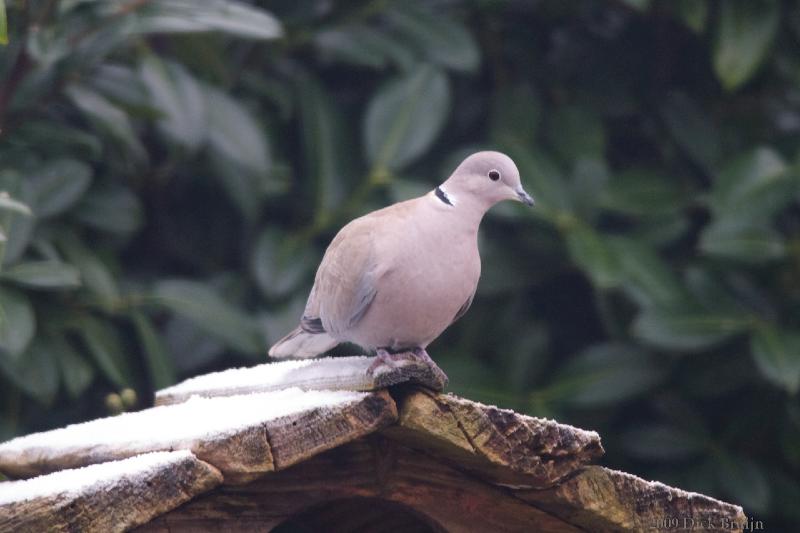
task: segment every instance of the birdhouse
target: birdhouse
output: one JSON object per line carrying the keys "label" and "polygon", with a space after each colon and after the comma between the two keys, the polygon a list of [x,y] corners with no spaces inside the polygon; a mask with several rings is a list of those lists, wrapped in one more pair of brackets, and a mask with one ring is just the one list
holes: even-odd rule
{"label": "birdhouse", "polygon": [[370,357],[342,358],[283,362],[201,376],[156,393],[156,407],[22,437],[0,444],[0,472],[19,480],[0,483],[0,531],[84,531],[196,532],[200,531],[329,532],[578,532],[679,530],[742,531],[748,521],[740,507],[596,465],[603,453],[599,434],[442,393],[442,375],[412,361],[383,372],[368,372]]}

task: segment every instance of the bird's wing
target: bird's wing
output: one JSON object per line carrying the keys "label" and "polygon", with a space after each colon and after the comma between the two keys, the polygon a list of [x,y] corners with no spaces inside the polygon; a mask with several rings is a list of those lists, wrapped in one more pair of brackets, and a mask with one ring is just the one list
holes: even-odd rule
{"label": "bird's wing", "polygon": [[375,255],[373,228],[369,221],[362,218],[353,221],[340,231],[329,246],[316,273],[315,282],[308,300],[301,325],[304,330],[311,332],[327,332],[334,335],[341,335],[358,323],[368,309],[376,294],[377,266]]}

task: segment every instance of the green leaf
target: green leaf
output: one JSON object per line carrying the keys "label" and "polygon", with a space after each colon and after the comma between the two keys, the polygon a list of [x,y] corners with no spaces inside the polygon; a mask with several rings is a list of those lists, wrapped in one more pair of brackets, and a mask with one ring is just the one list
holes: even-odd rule
{"label": "green leaf", "polygon": [[66,87],[65,92],[72,101],[95,126],[100,130],[107,133],[121,144],[134,161],[141,161],[146,160],[146,153],[127,114],[100,94],[85,86],[73,84]]}
{"label": "green leaf", "polygon": [[504,86],[492,97],[491,128],[491,137],[497,142],[502,143],[508,139],[523,146],[533,146],[537,141],[538,129],[542,114],[542,106],[539,96],[531,85],[527,83],[510,86]]}
{"label": "green leaf", "polygon": [[83,223],[100,231],[125,235],[136,233],[143,221],[143,208],[137,196],[125,186],[108,186],[98,189],[89,191],[79,204],[75,211],[75,217]]}
{"label": "green leaf", "polygon": [[704,0],[677,0],[673,4],[683,22],[694,32],[700,34],[705,29],[708,18],[709,10],[709,3]]}
{"label": "green leaf", "polygon": [[674,180],[645,169],[636,169],[612,175],[608,185],[599,198],[600,203],[605,209],[635,216],[655,216],[665,214],[674,213],[685,207],[687,203],[687,197],[681,190],[680,184]]}
{"label": "green leaf", "polygon": [[65,234],[58,240],[67,260],[79,270],[82,282],[86,289],[100,299],[103,304],[110,308],[118,302],[120,294],[116,279],[100,258],[91,251],[73,234]]}
{"label": "green leaf", "polygon": [[373,96],[368,106],[364,127],[364,142],[368,159],[374,167],[397,170],[409,164],[427,151],[437,138],[441,132],[449,112],[450,100],[450,89],[448,79],[441,71],[430,65],[420,65],[408,74],[385,85]]}
{"label": "green leaf", "polygon": [[699,249],[707,255],[749,263],[761,263],[783,258],[786,254],[786,244],[783,236],[764,222],[754,222],[749,225],[747,219],[738,219],[733,215],[708,225],[702,232],[699,243]]}
{"label": "green leaf", "polygon": [[299,106],[305,166],[307,170],[305,174],[310,177],[314,185],[316,211],[318,215],[336,209],[346,197],[348,188],[343,158],[347,152],[344,141],[346,136],[344,120],[328,94],[315,78],[308,75],[301,75],[297,81],[297,95]]}
{"label": "green leaf", "polygon": [[34,336],[36,329],[36,320],[32,304],[25,293],[9,287],[0,287],[0,306],[2,306],[4,316],[0,320],[0,351],[4,351],[13,358],[19,357],[27,348]]}
{"label": "green leaf", "polygon": [[566,234],[566,244],[572,259],[588,276],[599,288],[610,288],[618,285],[621,279],[619,258],[615,255],[603,236],[590,227],[584,224],[578,224],[568,230]]}
{"label": "green leaf", "polygon": [[122,338],[116,328],[109,322],[90,316],[86,315],[79,318],[76,322],[76,326],[81,337],[93,358],[105,377],[119,387],[126,387],[131,386],[131,374],[127,364],[127,357]]}
{"label": "green leaf", "polygon": [[752,512],[759,513],[764,513],[768,511],[771,498],[771,493],[769,483],[763,468],[747,456],[731,456],[727,454],[723,454],[716,456],[715,469],[719,484],[730,498]]}
{"label": "green leaf", "polygon": [[695,436],[677,427],[661,424],[653,424],[625,432],[621,441],[628,453],[634,457],[647,460],[681,460],[700,454],[703,450],[701,444]]}
{"label": "green leaf", "polygon": [[76,399],[80,397],[92,383],[95,377],[95,368],[88,362],[64,339],[53,339],[52,344],[53,350],[58,362],[63,382],[67,392],[71,398]]}
{"label": "green leaf", "polygon": [[131,318],[135,327],[141,348],[144,353],[151,384],[156,389],[161,389],[176,383],[176,375],[174,365],[169,352],[161,336],[146,316],[140,312],[136,311],[131,314]]}
{"label": "green leaf", "polygon": [[762,326],[751,336],[751,349],[756,365],[763,376],[774,384],[783,388],[792,394],[796,394],[800,389],[800,331],[793,330],[789,331],[780,330],[772,326]]}
{"label": "green leaf", "polygon": [[558,167],[548,155],[537,148],[526,146],[515,139],[505,139],[501,144],[502,149],[515,161],[519,169],[522,183],[535,199],[537,205],[533,211],[534,215],[542,216],[555,223],[561,214],[569,212],[574,208],[566,180]]}
{"label": "green leaf", "polygon": [[749,0],[728,0],[720,4],[719,19],[713,55],[713,66],[717,76],[726,90],[734,90],[749,80],[755,73],[766,58],[777,33],[780,14],[780,3],[774,0],[763,0],[756,2]]}
{"label": "green leaf", "polygon": [[254,321],[247,315],[224,300],[213,290],[203,283],[184,280],[166,280],[156,284],[154,294],[165,307],[191,320],[208,333],[224,342],[229,346],[243,353],[255,354],[265,351],[263,340]]}
{"label": "green leaf", "polygon": [[480,64],[480,51],[475,40],[467,28],[452,16],[443,16],[423,3],[402,2],[393,6],[386,14],[387,21],[404,37],[406,42],[413,43],[431,62],[454,70],[466,72],[475,72]]}
{"label": "green leaf", "polygon": [[658,255],[655,250],[640,242],[633,239],[621,237],[610,237],[607,242],[618,261],[621,269],[621,283],[626,292],[643,307],[654,306],[666,307],[676,305],[687,300],[687,296],[684,289],[671,269]]}
{"label": "green leaf", "polygon": [[24,286],[39,289],[71,289],[81,286],[79,271],[71,265],[57,261],[46,260],[24,262],[11,266],[0,273],[0,278]]}
{"label": "green leaf", "polygon": [[77,203],[87,190],[91,182],[91,168],[81,161],[70,159],[59,159],[48,164],[31,177],[32,190],[36,215],[40,218],[56,216],[68,210]]}
{"label": "green leaf", "polygon": [[562,401],[574,405],[595,407],[617,403],[652,390],[666,375],[664,369],[652,355],[633,346],[609,343],[595,345],[569,360],[556,374],[554,383],[549,386],[547,391],[557,394]]}
{"label": "green leaf", "polygon": [[[720,132],[712,119],[702,107],[685,93],[677,92],[672,92],[665,97],[661,106],[660,113],[669,132],[679,146],[697,163],[707,170],[712,170],[720,157],[721,147]],[[700,3],[695,0],[690,0],[695,3]]]}
{"label": "green leaf", "polygon": [[0,211],[8,211],[28,216],[32,215],[32,212],[28,206],[24,203],[11,198],[9,194],[4,191],[0,191]]}
{"label": "green leaf", "polygon": [[725,341],[731,337],[747,330],[752,322],[749,318],[740,314],[729,314],[714,312],[705,312],[694,309],[685,309],[681,308],[669,309],[647,308],[637,316],[633,324],[633,333],[639,339],[659,348],[681,352],[696,352],[708,349]]}
{"label": "green leaf", "polygon": [[187,33],[217,31],[241,38],[270,40],[282,37],[283,31],[280,22],[268,12],[255,6],[235,0],[161,0],[157,2],[148,3],[143,9],[134,10],[135,24],[132,30],[137,33]]}
{"label": "green leaf", "polygon": [[294,292],[303,284],[309,282],[313,275],[313,269],[318,263],[316,255],[308,242],[285,237],[285,233],[271,227],[264,230],[259,237],[253,250],[252,267],[257,284],[265,296],[269,298],[279,298],[284,297]]}
{"label": "green leaf", "polygon": [[[764,190],[775,184],[779,184],[785,180],[792,181],[796,179],[795,172],[790,172],[784,160],[774,149],[766,147],[760,147],[737,157],[727,164],[715,179],[710,199],[711,206],[717,216],[731,211],[738,215],[741,209],[746,207],[752,197],[757,196]],[[778,200],[778,198],[771,198],[767,201]]]}
{"label": "green leaf", "polygon": [[57,394],[59,382],[58,365],[54,358],[55,353],[52,347],[45,339],[35,338],[24,354],[17,358],[8,357],[0,350],[0,372],[9,378],[13,384],[45,406],[51,405]]}
{"label": "green leaf", "polygon": [[157,122],[158,129],[165,138],[191,152],[197,151],[206,138],[207,125],[206,114],[206,102],[202,86],[198,82],[182,65],[168,61],[163,61],[154,55],[148,55],[142,62],[139,69],[140,75],[149,93],[153,104],[163,115]]}
{"label": "green leaf", "polygon": [[336,60],[355,65],[372,68],[383,68],[390,60],[405,70],[414,63],[414,52],[404,43],[387,33],[369,27],[358,26],[324,30],[315,34],[314,41],[320,55],[329,60]]}
{"label": "green leaf", "polygon": [[0,0],[0,44],[4,45],[8,44],[7,21],[5,5],[5,0]]}

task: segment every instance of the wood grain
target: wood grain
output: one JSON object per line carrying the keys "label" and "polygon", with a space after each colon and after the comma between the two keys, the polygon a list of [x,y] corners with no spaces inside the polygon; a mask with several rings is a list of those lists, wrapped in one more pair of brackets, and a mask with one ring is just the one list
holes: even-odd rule
{"label": "wood grain", "polygon": [[222,474],[212,466],[194,457],[181,454],[180,458],[166,464],[157,470],[142,472],[141,476],[132,475],[118,478],[110,484],[106,482],[89,485],[76,492],[46,495],[22,502],[0,505],[0,531],[24,533],[59,532],[73,532],[98,533],[127,531],[171,510],[222,483]]}
{"label": "wood grain", "polygon": [[520,487],[544,488],[551,486],[583,465],[592,462],[604,453],[597,433],[543,419],[535,418],[450,395],[438,394],[421,390],[414,390],[398,400],[399,425],[388,428],[383,433],[411,446],[426,450],[482,478],[497,484]]}

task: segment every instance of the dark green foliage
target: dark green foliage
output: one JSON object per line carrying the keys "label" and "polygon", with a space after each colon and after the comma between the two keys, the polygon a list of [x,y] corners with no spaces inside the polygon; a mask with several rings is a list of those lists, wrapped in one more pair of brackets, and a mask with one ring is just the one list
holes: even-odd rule
{"label": "dark green foliage", "polygon": [[460,394],[601,431],[613,466],[739,502],[775,531],[796,518],[800,464],[800,180],[799,158],[800,10],[794,2],[736,0],[473,2],[153,0],[0,0],[0,42],[7,8],[9,43],[0,49],[0,390],[0,438],[96,416],[134,389],[140,396],[198,372],[263,361],[267,346],[295,326],[323,250],[341,224],[366,211],[429,191],[466,153],[486,147],[507,151],[516,161],[537,206],[500,205],[487,216],[482,229],[483,275],[473,309],[430,348]]}

